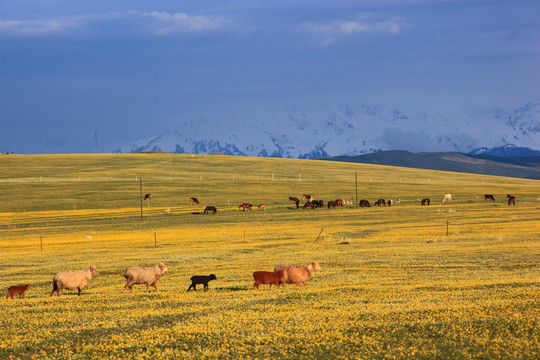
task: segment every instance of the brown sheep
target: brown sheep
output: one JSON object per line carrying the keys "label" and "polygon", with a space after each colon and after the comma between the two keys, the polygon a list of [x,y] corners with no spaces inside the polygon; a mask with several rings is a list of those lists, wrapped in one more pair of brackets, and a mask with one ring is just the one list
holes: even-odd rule
{"label": "brown sheep", "polygon": [[278,271],[282,270],[286,272],[286,277],[283,283],[296,284],[303,283],[305,288],[307,282],[311,277],[314,270],[322,270],[320,266],[317,262],[313,262],[305,265],[280,265],[275,267],[274,271]]}
{"label": "brown sheep", "polygon": [[253,274],[254,282],[254,286],[257,290],[260,284],[269,284],[271,289],[271,285],[277,285],[278,289],[283,282],[286,276],[285,271],[281,270],[281,271],[270,272],[264,271],[255,271]]}

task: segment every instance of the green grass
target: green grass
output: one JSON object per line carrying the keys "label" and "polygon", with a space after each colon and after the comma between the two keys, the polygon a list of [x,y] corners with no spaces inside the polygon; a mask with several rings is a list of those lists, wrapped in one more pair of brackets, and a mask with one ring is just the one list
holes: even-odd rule
{"label": "green grass", "polygon": [[[5,300],[0,313],[0,358],[184,358],[188,359],[315,358],[429,359],[504,358],[526,359],[539,357],[539,266],[540,250],[539,181],[370,165],[305,160],[159,154],[91,155],[1,156],[3,199],[0,205],[0,288],[29,282],[32,286],[24,300]],[[279,263],[305,263],[317,260],[324,270],[316,273],[306,286],[253,290],[252,271],[271,270]],[[358,199],[400,198],[402,203],[393,207],[361,209],[350,206],[336,209],[296,210],[287,197],[308,194],[325,201],[356,196],[355,172],[358,180]],[[161,291],[145,293],[143,286],[135,287],[135,294],[123,293],[125,268],[136,265],[150,266],[163,260],[170,269],[157,284]],[[84,269],[93,264],[101,271],[78,298],[75,291],[64,291],[62,296],[50,298],[52,276],[59,271]],[[208,292],[186,293],[192,275],[216,273]],[[242,202],[267,203],[267,210],[245,213],[237,209]],[[152,193],[152,201],[143,202],[143,217],[141,221],[139,176],[145,193]],[[509,208],[505,201],[507,192],[517,196],[517,205]],[[219,208],[216,215],[201,214],[207,204]],[[439,204],[444,193],[452,193],[453,203]],[[484,193],[495,194],[496,203],[483,201]],[[190,196],[198,197],[202,205],[188,205]],[[432,199],[432,206],[419,206],[424,196]]]}

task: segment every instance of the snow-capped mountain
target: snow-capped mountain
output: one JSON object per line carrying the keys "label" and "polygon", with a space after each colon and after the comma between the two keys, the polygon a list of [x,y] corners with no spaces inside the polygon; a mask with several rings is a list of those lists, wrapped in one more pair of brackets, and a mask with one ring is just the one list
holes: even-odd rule
{"label": "snow-capped mountain", "polygon": [[540,149],[540,102],[531,102],[508,113],[499,109],[473,113],[444,114],[435,112],[404,110],[395,108],[344,104],[336,106],[289,107],[252,111],[245,110],[232,113],[181,120],[175,130],[167,130],[156,136],[138,140],[131,144],[111,149],[115,152],[125,153],[147,151],[162,151],[176,153],[206,154],[217,153],[233,155],[297,158],[317,158],[341,155],[356,155],[384,150],[401,149],[414,152],[433,151],[454,151],[467,153],[482,148],[488,149],[508,145],[534,149]]}

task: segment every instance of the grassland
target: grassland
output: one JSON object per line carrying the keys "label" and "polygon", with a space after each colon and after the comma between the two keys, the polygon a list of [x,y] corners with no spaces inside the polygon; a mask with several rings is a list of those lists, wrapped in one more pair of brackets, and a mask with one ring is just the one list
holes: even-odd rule
{"label": "grassland", "polygon": [[[0,156],[2,196],[0,203],[0,290],[15,284],[32,284],[24,300],[4,300],[0,312],[0,358],[79,359],[125,358],[240,359],[351,359],[437,359],[531,359],[540,357],[540,285],[539,281],[540,235],[539,181],[370,165],[305,160],[159,154],[93,155]],[[316,259],[324,270],[315,274],[307,286],[253,290],[252,271],[270,270],[279,263],[306,263]],[[308,194],[324,201],[355,197],[358,188],[358,199],[400,198],[401,203],[393,207],[361,209],[350,206],[336,209],[296,210],[287,197]],[[161,292],[145,292],[143,287],[136,287],[134,294],[123,293],[125,268],[135,265],[152,265],[163,260],[170,269],[158,283]],[[74,291],[65,291],[61,297],[50,297],[52,275],[59,271],[84,269],[93,264],[101,271],[79,298]],[[209,292],[186,292],[191,275],[216,273]],[[242,202],[267,203],[267,210],[244,213],[237,209]],[[516,207],[506,206],[505,198],[509,192],[518,198]],[[141,219],[140,184],[144,193],[152,193],[152,200],[143,202]],[[205,205],[217,206],[217,215],[202,215]],[[442,194],[452,193],[453,203],[440,205]],[[430,207],[418,205],[424,196],[433,199]],[[497,202],[485,202],[482,195],[492,193]],[[188,205],[190,196],[196,196],[202,205]]]}

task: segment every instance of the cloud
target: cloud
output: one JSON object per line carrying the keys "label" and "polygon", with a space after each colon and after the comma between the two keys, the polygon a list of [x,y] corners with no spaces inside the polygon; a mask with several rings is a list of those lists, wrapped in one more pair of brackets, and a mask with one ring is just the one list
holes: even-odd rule
{"label": "cloud", "polygon": [[312,35],[318,38],[320,45],[327,46],[333,43],[338,38],[363,34],[397,34],[410,25],[406,24],[402,18],[393,18],[378,21],[373,19],[372,15],[361,15],[357,20],[339,20],[328,23],[304,23],[302,27],[303,31]]}
{"label": "cloud", "polygon": [[217,31],[223,29],[226,23],[225,19],[219,18],[212,18],[204,16],[193,16],[183,13],[172,13],[158,12],[154,11],[154,12],[143,14],[153,20],[152,26],[156,35],[168,35],[174,33],[198,33],[212,31]]}
{"label": "cloud", "polygon": [[68,22],[54,19],[52,20],[12,20],[0,21],[0,35],[23,36],[38,36],[63,32],[68,28],[74,25],[74,23],[70,21]]}
{"label": "cloud", "polygon": [[[110,34],[111,24],[119,32],[137,34],[150,34],[163,36],[184,33],[199,33],[223,30],[229,22],[224,19],[198,15],[189,15],[185,13],[179,13],[127,11],[125,12],[112,12],[96,14],[92,13],[68,16],[56,16],[50,19],[32,19],[0,20],[0,36],[6,36],[33,37],[62,34],[73,35],[79,33]],[[72,32],[76,27],[78,32]]]}

